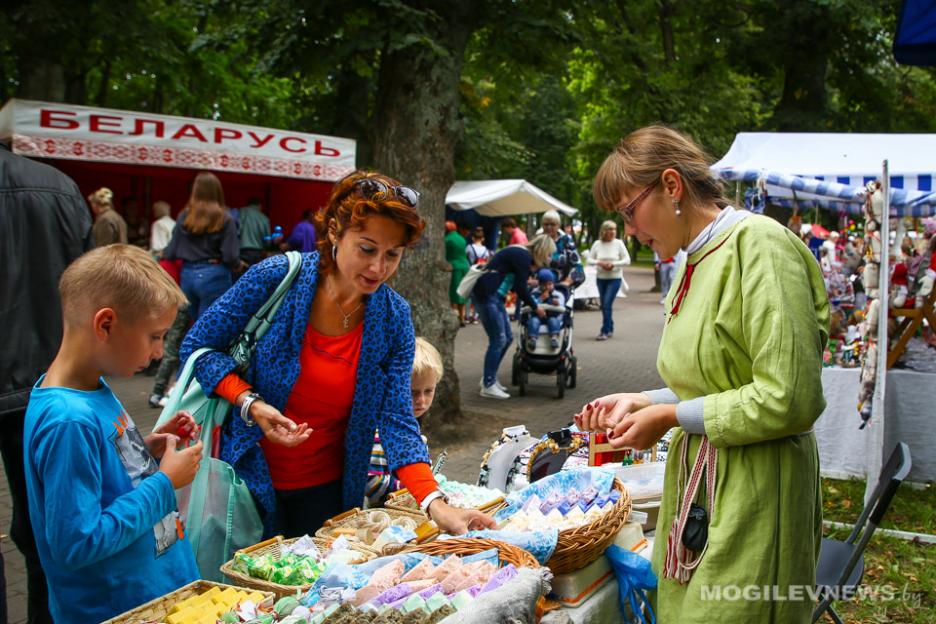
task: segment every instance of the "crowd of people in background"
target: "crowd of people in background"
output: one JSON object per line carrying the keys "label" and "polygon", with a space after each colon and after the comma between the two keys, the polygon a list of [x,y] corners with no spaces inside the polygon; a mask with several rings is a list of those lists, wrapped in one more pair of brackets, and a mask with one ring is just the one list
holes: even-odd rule
{"label": "crowd of people in background", "polygon": [[115,207],[113,190],[103,187],[86,196],[94,219],[90,240],[95,248],[117,243],[131,244],[146,249],[183,290],[189,303],[187,308],[179,312],[166,337],[163,358],[150,369],[155,378],[149,401],[151,408],[165,407],[173,376],[179,365],[179,346],[188,329],[215,300],[252,266],[269,256],[292,250],[309,253],[316,249],[315,210],[306,210],[287,238],[280,227],[273,227],[259,197],[250,198],[242,208],[232,207],[226,203],[221,182],[214,174],[203,172],[195,177],[189,199],[174,219],[172,205],[160,199],[151,204],[151,223],[141,213],[136,197],[125,197],[120,203],[120,211]]}
{"label": "crowd of people in background", "polygon": [[[593,266],[603,324],[595,340],[609,340],[614,334],[613,304],[623,285],[623,268],[631,263],[631,257],[614,221],[605,221],[601,226],[595,241],[586,253],[580,255],[573,222],[564,223],[556,210],[548,210],[529,222],[532,239],[514,217],[507,217],[498,222],[500,236],[490,236],[483,226],[471,227],[454,219],[445,223],[445,258],[450,266],[449,299],[461,327],[480,321],[488,338],[483,371],[479,386],[481,396],[494,399],[510,399],[509,391],[497,378],[497,369],[514,340],[510,322],[520,320],[520,308],[525,305],[532,310],[526,323],[528,335],[535,337],[543,326],[547,327],[551,344],[559,344],[557,320],[538,308],[540,302],[563,306],[573,297],[574,290],[586,281],[585,265]],[[459,294],[459,285],[474,266],[484,270],[467,297]],[[661,273],[671,279],[680,258],[660,261]],[[538,221],[537,230],[531,226]]]}

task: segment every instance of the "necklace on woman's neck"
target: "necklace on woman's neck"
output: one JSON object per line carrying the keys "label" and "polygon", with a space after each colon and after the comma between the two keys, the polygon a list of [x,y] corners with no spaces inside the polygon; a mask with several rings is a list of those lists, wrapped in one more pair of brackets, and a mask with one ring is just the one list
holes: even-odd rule
{"label": "necklace on woman's neck", "polygon": [[338,297],[332,285],[330,280],[326,279],[325,282],[328,289],[342,317],[342,324],[344,329],[349,329],[350,321],[353,316],[363,305],[363,301],[359,302],[357,306],[349,313],[345,313],[338,299]]}

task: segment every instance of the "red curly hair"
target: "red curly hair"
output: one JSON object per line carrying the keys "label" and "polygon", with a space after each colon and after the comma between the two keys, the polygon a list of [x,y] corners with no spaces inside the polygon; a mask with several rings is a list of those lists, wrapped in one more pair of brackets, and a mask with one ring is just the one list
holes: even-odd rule
{"label": "red curly hair", "polygon": [[399,186],[401,182],[377,172],[355,171],[336,183],[325,207],[315,215],[314,223],[318,236],[316,245],[320,254],[320,271],[327,272],[333,268],[334,262],[332,255],[333,246],[328,236],[329,225],[333,219],[336,224],[336,234],[339,239],[347,229],[361,229],[368,218],[376,215],[386,217],[403,226],[405,231],[404,245],[409,248],[419,241],[426,223],[419,215],[417,209],[402,202],[393,194],[378,193],[368,199],[364,197],[358,189],[358,182],[365,179],[373,179],[381,182],[389,188]]}

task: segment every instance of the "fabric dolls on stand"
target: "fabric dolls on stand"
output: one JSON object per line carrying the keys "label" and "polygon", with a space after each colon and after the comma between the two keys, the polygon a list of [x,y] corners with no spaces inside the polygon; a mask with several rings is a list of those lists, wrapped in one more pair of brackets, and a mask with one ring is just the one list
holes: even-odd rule
{"label": "fabric dolls on stand", "polygon": [[[866,427],[872,415],[872,406],[875,389],[877,361],[878,324],[881,307],[880,295],[886,297],[887,293],[880,293],[879,282],[882,245],[880,230],[881,219],[884,218],[884,197],[880,182],[874,181],[868,183],[864,208],[865,222],[865,265],[862,280],[868,299],[865,314],[865,320],[861,326],[862,340],[865,346],[861,367],[860,386],[857,408],[862,422],[859,429]],[[884,344],[887,345],[887,337],[883,336]],[[886,307],[883,313],[887,314]]]}

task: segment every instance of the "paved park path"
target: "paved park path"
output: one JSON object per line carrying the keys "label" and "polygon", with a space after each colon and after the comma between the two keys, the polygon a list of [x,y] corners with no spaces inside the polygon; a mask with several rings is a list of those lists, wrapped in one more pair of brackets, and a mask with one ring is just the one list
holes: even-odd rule
{"label": "paved park path", "polygon": [[[516,396],[516,387],[512,388],[512,399],[501,401],[481,398],[478,393],[486,337],[480,325],[470,325],[459,332],[456,345],[456,368],[460,378],[462,405],[466,414],[455,443],[443,445],[448,451],[445,473],[451,478],[473,483],[477,478],[481,456],[494,440],[501,427],[516,424],[525,424],[534,436],[565,425],[581,406],[597,396],[617,391],[637,391],[659,387],[661,383],[655,367],[656,356],[663,325],[663,310],[657,293],[648,293],[653,284],[653,271],[643,268],[625,269],[625,277],[631,288],[627,298],[617,298],[615,305],[615,337],[605,342],[594,341],[601,324],[601,312],[590,310],[575,313],[574,349],[578,359],[578,383],[576,388],[567,390],[563,400],[556,399],[555,378],[531,374],[526,397]],[[10,624],[26,624],[26,583],[23,559],[8,537],[0,543],[5,561]],[[150,431],[158,412],[148,407],[147,400],[153,379],[139,374],[132,379],[111,381],[111,385],[142,431]],[[8,533],[12,512],[7,481],[0,465],[0,533]],[[510,352],[502,365],[499,376],[501,383],[510,384]],[[430,439],[433,455],[442,449]]]}

